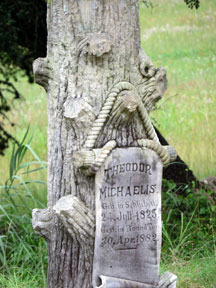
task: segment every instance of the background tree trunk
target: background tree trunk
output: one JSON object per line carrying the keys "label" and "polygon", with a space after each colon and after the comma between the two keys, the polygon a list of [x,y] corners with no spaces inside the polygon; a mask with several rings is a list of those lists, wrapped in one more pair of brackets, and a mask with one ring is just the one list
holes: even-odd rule
{"label": "background tree trunk", "polygon": [[[181,159],[179,155],[177,155],[177,157],[174,162],[163,170],[163,179],[169,180],[175,182],[178,188],[178,194],[182,194],[182,195],[186,194],[185,186],[188,185],[191,187],[196,188],[200,188],[201,184],[198,180],[185,162]],[[158,137],[161,144],[162,145],[169,145],[169,144],[160,132],[156,127],[154,127]]]}
{"label": "background tree trunk", "polygon": [[[81,241],[77,235],[72,238],[52,208],[59,199],[67,195],[75,196],[82,202],[73,205],[85,205],[87,211],[91,211],[94,217],[95,204],[94,177],[86,176],[80,170],[73,166],[71,160],[75,152],[80,150],[93,123],[100,111],[109,90],[114,84],[124,80],[134,84],[148,110],[152,108],[154,104],[162,95],[166,87],[166,78],[164,70],[154,68],[149,58],[140,52],[139,7],[139,0],[51,0],[48,5],[48,14],[47,18],[48,30],[47,58],[38,58],[34,63],[35,81],[45,87],[48,97],[48,208],[43,211],[33,212],[39,224],[33,227],[48,240],[49,253],[48,288],[64,288],[68,287],[84,288],[91,287],[93,251],[92,245]],[[109,140],[115,138],[119,147],[135,145],[138,138],[147,138],[139,116],[128,119],[124,111],[120,111],[119,118],[116,125],[116,119],[110,120],[108,124],[96,142],[96,147],[101,147]]]}

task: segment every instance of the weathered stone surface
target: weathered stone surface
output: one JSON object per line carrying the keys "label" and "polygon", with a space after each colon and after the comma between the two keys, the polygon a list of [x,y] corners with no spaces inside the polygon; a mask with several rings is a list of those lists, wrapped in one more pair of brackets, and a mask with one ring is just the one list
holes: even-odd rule
{"label": "weathered stone surface", "polygon": [[[94,177],[84,174],[83,170],[72,164],[71,159],[77,151],[81,151],[85,148],[95,149],[104,147],[111,140],[115,140],[118,147],[130,147],[136,144],[137,139],[147,138],[146,127],[137,111],[130,113],[125,108],[116,120],[116,112],[105,109],[108,113],[101,135],[86,142],[91,145],[82,146],[86,140],[86,136],[93,126],[96,119],[105,103],[109,104],[113,94],[108,94],[111,88],[125,81],[135,87],[148,113],[163,90],[158,88],[165,79],[165,75],[158,80],[162,69],[154,69],[148,60],[147,72],[142,70],[146,68],[146,63],[142,64],[142,59],[139,58],[140,44],[139,17],[139,0],[118,0],[114,1],[88,0],[71,1],[61,0],[52,0],[47,4],[48,12],[47,17],[48,35],[47,56],[45,61],[37,61],[34,68],[36,82],[46,88],[48,98],[48,207],[52,208],[63,197],[67,195],[75,196],[94,213],[95,209],[95,200]],[[86,245],[77,237],[71,237],[62,224],[75,212],[69,209],[69,213],[65,219],[58,217],[53,213],[51,236],[48,247],[48,261],[47,288],[92,288],[92,271],[93,255],[86,257]],[[86,164],[92,163],[92,153],[87,159],[81,155],[80,159]],[[88,237],[90,243],[93,237]],[[135,105],[130,106],[130,111]],[[78,221],[78,233],[80,228]],[[60,215],[63,216],[62,209]]]}
{"label": "weathered stone surface", "polygon": [[[104,164],[97,173],[95,178],[96,190],[96,233],[93,272],[93,287],[98,287],[101,283],[100,275],[108,276],[125,280],[124,285],[131,285],[129,281],[139,282],[147,285],[157,285],[159,278],[159,265],[161,245],[161,192],[162,164],[155,152],[145,149],[135,148],[118,148],[113,151],[106,160]],[[135,283],[135,286],[124,286],[127,287],[137,287]],[[102,287],[110,287],[112,286],[100,286]],[[147,286],[137,286],[140,287],[149,287]]]}
{"label": "weathered stone surface", "polygon": [[134,288],[153,288],[156,286],[145,284],[138,282],[127,280],[116,278],[105,276],[101,275],[100,278],[102,283],[98,288]]}
{"label": "weathered stone surface", "polygon": [[161,275],[159,281],[157,288],[176,288],[177,282],[177,276],[168,271],[167,271]]}
{"label": "weathered stone surface", "polygon": [[85,204],[76,197],[71,195],[67,195],[59,199],[53,209],[64,226],[68,232],[73,238],[82,243],[86,246],[92,246],[94,237],[94,228],[95,218],[90,209],[84,205]]}
{"label": "weathered stone surface", "polygon": [[48,208],[44,209],[33,209],[32,214],[32,225],[34,230],[36,234],[38,234],[44,238],[48,241],[50,240],[51,235],[53,215],[52,214],[52,209]]}

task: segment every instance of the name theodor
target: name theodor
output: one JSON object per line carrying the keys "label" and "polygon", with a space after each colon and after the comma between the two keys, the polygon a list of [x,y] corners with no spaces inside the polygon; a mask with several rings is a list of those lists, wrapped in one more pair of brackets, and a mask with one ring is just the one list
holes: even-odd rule
{"label": "name theodor", "polygon": [[120,186],[114,187],[116,186],[109,187],[107,186],[100,188],[100,199],[102,199],[114,197],[122,197],[138,195],[147,195],[152,194],[156,192],[156,184],[150,185],[146,184],[148,185],[132,186],[125,186],[127,187],[122,186],[118,187]]}
{"label": "name theodor", "polygon": [[107,178],[110,178],[111,176],[115,176],[118,174],[128,172],[139,172],[144,173],[150,175],[152,175],[152,169],[151,165],[150,165],[143,163],[121,163],[123,164],[115,165],[104,170],[104,173]]}

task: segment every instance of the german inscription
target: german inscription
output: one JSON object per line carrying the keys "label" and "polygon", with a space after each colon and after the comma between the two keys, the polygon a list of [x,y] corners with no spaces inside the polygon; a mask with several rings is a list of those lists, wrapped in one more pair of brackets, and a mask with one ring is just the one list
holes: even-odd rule
{"label": "german inscription", "polygon": [[93,274],[93,284],[95,288],[101,285],[100,275],[104,275],[129,281],[135,281],[149,285],[157,285],[159,272],[159,267],[161,244],[161,191],[162,165],[160,160],[156,153],[150,150],[132,147],[134,148],[118,148],[114,150],[97,173],[95,178],[96,192],[96,231],[94,261]]}

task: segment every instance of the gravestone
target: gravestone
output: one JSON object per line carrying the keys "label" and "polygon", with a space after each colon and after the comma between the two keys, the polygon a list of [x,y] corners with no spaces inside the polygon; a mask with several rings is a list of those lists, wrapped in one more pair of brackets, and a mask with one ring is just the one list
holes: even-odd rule
{"label": "gravestone", "polygon": [[[92,194],[94,198],[95,214],[77,197],[69,194],[60,198],[56,203],[53,209],[66,230],[76,242],[80,244],[84,252],[86,263],[90,263],[93,258],[92,284],[86,282],[85,286],[97,288],[176,288],[176,276],[170,273],[165,273],[159,278],[159,269],[161,246],[161,191],[162,169],[175,159],[176,151],[170,146],[161,145],[151,122],[144,104],[135,87],[130,82],[122,81],[113,86],[109,92],[104,104],[92,126],[81,150],[74,153],[72,160],[74,167],[81,170],[81,179],[85,176],[94,176],[94,190]],[[123,115],[125,123],[131,119],[131,127],[135,127],[134,119],[140,120],[148,138],[137,138],[125,148],[115,137],[116,133],[104,133],[104,128],[110,124],[112,129],[108,131],[116,130],[116,120]],[[50,241],[52,236],[50,232],[52,228],[51,223],[52,217],[46,216],[51,214],[49,209],[41,211],[37,209],[33,214],[33,220],[34,229],[38,232],[45,237]],[[97,148],[96,140],[104,135],[101,147]],[[112,116],[114,117],[111,122],[106,120]],[[91,265],[86,265],[86,269],[91,269]],[[80,283],[77,287],[83,287]]]}
{"label": "gravestone", "polygon": [[161,234],[160,192],[162,165],[166,167],[173,160],[173,153],[169,146],[162,146],[149,117],[150,111],[154,109],[156,103],[163,95],[167,87],[166,73],[163,68],[156,68],[140,46],[139,15],[139,0],[129,0],[103,1],[98,0],[66,1],[54,0],[47,4],[48,41],[46,58],[39,58],[34,61],[33,67],[36,82],[44,87],[48,94],[48,201],[46,209],[33,209],[33,229],[49,242],[47,288],[87,288],[98,287],[102,288],[145,287],[169,287],[174,278],[168,274],[162,279],[158,276]]}
{"label": "gravestone", "polygon": [[144,287],[154,287],[158,284],[161,243],[161,195],[162,163],[158,156],[154,151],[143,148],[134,147],[132,148],[118,148],[113,150],[97,173],[95,178],[96,200],[96,228],[93,279],[93,287],[98,287],[101,281],[107,282],[108,287]]}

